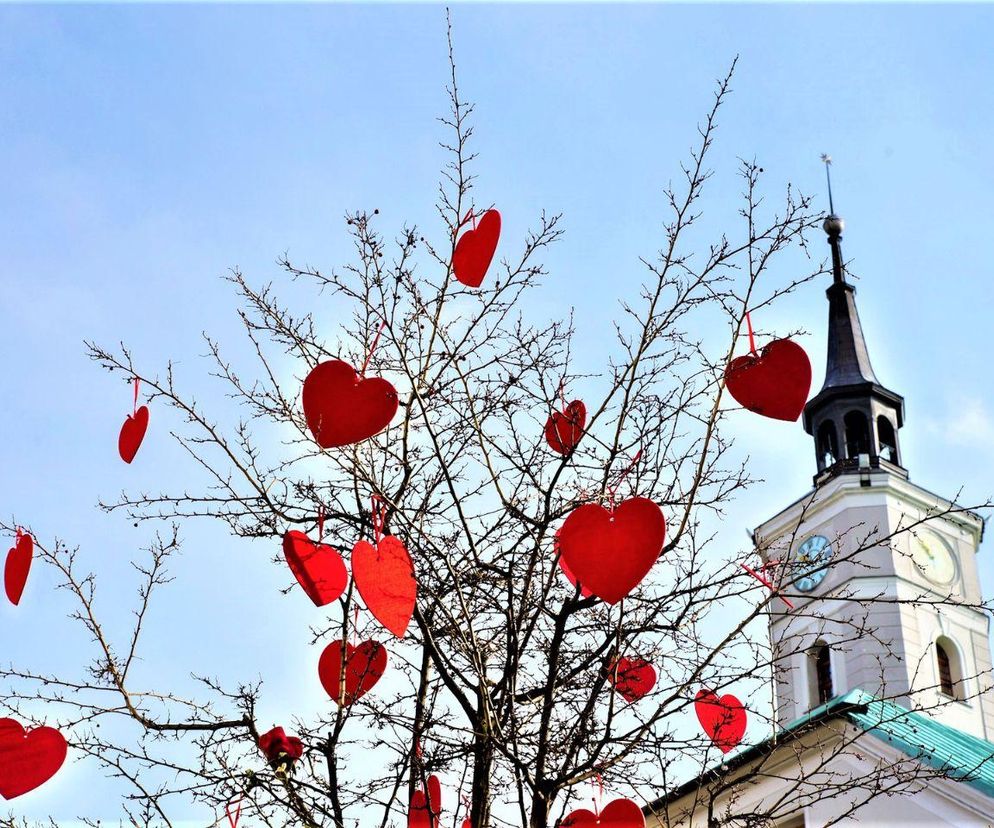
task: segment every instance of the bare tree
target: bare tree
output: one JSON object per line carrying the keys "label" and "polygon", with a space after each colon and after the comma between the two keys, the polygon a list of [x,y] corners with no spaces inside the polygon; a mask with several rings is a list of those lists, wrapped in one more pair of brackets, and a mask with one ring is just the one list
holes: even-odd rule
{"label": "bare tree", "polygon": [[[826,271],[818,264],[800,278],[785,277],[774,268],[784,250],[803,246],[820,217],[809,199],[789,187],[773,211],[761,193],[763,169],[742,160],[740,222],[709,243],[697,237],[719,112],[730,91],[734,64],[718,85],[677,184],[665,189],[668,212],[657,254],[643,259],[644,283],[638,296],[621,301],[615,339],[601,368],[575,364],[573,320],[534,321],[523,300],[546,275],[541,256],[561,235],[561,216],[541,213],[524,241],[502,243],[502,259],[478,290],[453,280],[452,253],[464,216],[483,212],[473,196],[472,110],[458,89],[450,34],[446,162],[437,196],[438,230],[380,229],[376,211],[347,214],[355,259],[331,273],[281,260],[284,275],[311,286],[328,305],[349,309],[334,336],[282,302],[273,286],[256,288],[238,271],[231,275],[246,336],[258,359],[248,372],[234,367],[215,338],[206,337],[214,374],[245,412],[239,423],[219,422],[183,392],[170,364],[161,375],[139,367],[129,350],[87,345],[95,362],[128,381],[139,377],[153,402],[177,411],[176,441],[203,476],[203,488],[179,493],[125,494],[101,508],[161,527],[136,567],[142,580],[132,633],[122,643],[105,636],[95,584],[78,549],[38,539],[39,556],[59,571],[96,650],[88,670],[73,681],[12,665],[1,671],[0,705],[31,720],[28,702],[59,712],[73,749],[131,785],[124,813],[133,825],[168,825],[176,803],[200,802],[220,818],[236,797],[254,825],[402,825],[412,792],[440,769],[465,780],[471,825],[547,828],[585,797],[592,778],[645,802],[657,796],[679,766],[701,768],[715,756],[706,738],[680,725],[699,687],[769,687],[774,665],[764,622],[782,598],[764,590],[736,564],[742,553],[724,554],[715,549],[713,527],[735,495],[752,482],[747,464],[733,449],[723,375],[739,344],[744,318]],[[343,550],[373,533],[372,496],[386,505],[384,530],[403,539],[414,560],[419,589],[413,629],[390,646],[390,668],[381,688],[297,727],[306,751],[294,768],[268,766],[258,752],[260,683],[226,686],[204,677],[200,699],[133,686],[132,673],[152,597],[169,584],[168,567],[181,565],[179,527],[198,518],[224,522],[237,537],[279,539],[290,529],[314,530],[322,514],[328,541]],[[656,501],[667,517],[666,546],[649,576],[615,607],[583,594],[561,574],[553,535],[572,508],[636,495]],[[400,399],[399,414],[379,436],[341,449],[318,448],[298,405],[303,375],[328,358],[340,358],[393,381]],[[590,414],[577,450],[564,456],[549,450],[542,432],[548,414],[580,388]],[[612,690],[608,665],[627,653],[653,662],[660,676],[652,694],[630,705]],[[315,644],[379,636],[350,585],[338,602],[337,623],[315,631]],[[383,773],[363,775],[350,760],[361,752],[378,757]],[[805,791],[754,822],[788,813]],[[852,640],[876,634],[854,623]],[[124,719],[138,729],[96,726]],[[887,540],[868,535],[860,550]]]}

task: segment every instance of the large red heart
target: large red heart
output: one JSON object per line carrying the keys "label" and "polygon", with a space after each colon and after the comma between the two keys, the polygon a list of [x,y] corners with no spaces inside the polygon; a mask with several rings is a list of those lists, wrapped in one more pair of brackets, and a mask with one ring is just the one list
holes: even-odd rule
{"label": "large red heart", "polygon": [[50,727],[41,727],[26,731],[16,720],[5,718],[0,720],[0,797],[9,800],[35,789],[51,778],[61,767],[66,757],[67,749],[66,740],[58,730]]}
{"label": "large red heart", "polygon": [[4,580],[6,595],[12,604],[17,605],[22,595],[25,586],[33,556],[33,538],[27,534],[20,534],[17,539],[14,546],[8,551],[4,571]]}
{"label": "large red heart", "polygon": [[611,512],[597,504],[585,504],[572,511],[559,531],[559,543],[563,559],[573,575],[595,595],[612,605],[626,596],[641,582],[660,554],[665,538],[665,520],[659,507],[649,499],[637,497],[623,502]]}
{"label": "large red heart", "polygon": [[501,221],[500,213],[494,208],[484,214],[476,228],[465,231],[455,246],[452,263],[456,279],[467,286],[479,287],[492,261],[500,235]]}
{"label": "large red heart", "polygon": [[373,436],[388,426],[397,411],[398,397],[393,385],[385,379],[377,377],[361,378],[350,364],[340,360],[332,360],[318,364],[305,378],[302,397],[305,419],[318,444],[323,448],[337,447],[352,444]]}
{"label": "large red heart", "polygon": [[408,819],[408,828],[439,828],[441,812],[441,789],[439,779],[433,773],[426,781],[426,792],[416,788],[411,798]]}
{"label": "large red heart", "polygon": [[368,609],[388,630],[398,637],[404,636],[415,608],[417,588],[411,559],[402,541],[387,534],[375,546],[364,540],[357,542],[353,549],[351,562],[354,582]]}
{"label": "large red heart", "polygon": [[[559,530],[554,534],[553,545],[554,552],[558,557],[558,564],[568,581],[576,588],[577,582],[576,578],[566,563],[561,554],[559,543]],[[588,588],[580,584],[581,597],[587,598],[593,594]]]}
{"label": "large red heart", "polygon": [[302,532],[292,529],[284,536],[283,543],[284,555],[293,574],[315,606],[323,606],[339,598],[347,586],[348,576],[345,564],[338,552],[331,546],[321,543],[314,543]]}
{"label": "large red heart", "polygon": [[582,435],[586,419],[586,411],[584,403],[579,400],[574,400],[567,405],[563,412],[555,411],[548,419],[545,428],[545,435],[548,443],[553,450],[561,454],[566,455],[573,451]]}
{"label": "large red heart", "polygon": [[149,419],[149,409],[143,405],[132,415],[128,415],[120,430],[119,439],[119,453],[123,461],[130,464],[136,455],[145,435]]}
{"label": "large red heart", "polygon": [[645,828],[645,819],[641,808],[633,801],[626,799],[616,799],[597,814],[585,809],[581,809],[573,812],[562,821],[561,828],[583,828],[587,826],[604,826],[604,828]]}
{"label": "large red heart", "polygon": [[804,409],[810,387],[812,374],[810,362],[804,349],[789,339],[780,339],[772,342],[765,346],[759,356],[750,354],[733,359],[727,367],[725,374],[726,387],[734,399],[747,409],[764,416],[781,420],[796,421]]}
{"label": "large red heart", "polygon": [[740,743],[745,732],[747,722],[746,711],[738,698],[730,694],[719,697],[712,691],[705,688],[698,692],[695,698],[695,709],[699,720],[704,730],[715,745],[724,753],[728,753]]}
{"label": "large red heart", "polygon": [[652,690],[656,682],[657,675],[653,665],[644,659],[622,657],[608,664],[608,678],[620,695],[630,703],[640,699]]}
{"label": "large red heart", "polygon": [[[320,680],[324,688],[331,698],[341,706],[348,706],[360,698],[372,688],[384,673],[387,665],[387,650],[380,644],[373,641],[367,641],[355,646],[349,644],[343,645],[341,641],[335,641],[328,645],[320,656],[318,670]],[[345,662],[344,676],[345,680],[344,693],[341,684],[343,655]]]}

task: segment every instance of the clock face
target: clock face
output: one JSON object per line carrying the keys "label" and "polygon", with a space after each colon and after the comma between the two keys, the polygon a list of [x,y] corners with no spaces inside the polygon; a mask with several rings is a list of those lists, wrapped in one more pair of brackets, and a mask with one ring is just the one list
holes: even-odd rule
{"label": "clock face", "polygon": [[819,535],[814,535],[805,540],[796,550],[793,560],[794,587],[802,592],[809,592],[813,590],[821,583],[828,571],[827,565],[831,560],[833,552],[827,538]]}
{"label": "clock face", "polygon": [[926,530],[920,530],[912,537],[912,559],[919,571],[929,580],[938,585],[948,585],[956,578],[956,564],[953,556],[942,539],[936,533]]}

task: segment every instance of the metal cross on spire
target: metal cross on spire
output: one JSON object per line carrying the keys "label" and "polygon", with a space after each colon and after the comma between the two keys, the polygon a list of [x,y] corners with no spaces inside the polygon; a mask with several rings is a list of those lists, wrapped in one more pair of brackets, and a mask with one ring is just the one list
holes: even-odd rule
{"label": "metal cross on spire", "polygon": [[833,216],[835,214],[832,196],[830,173],[830,168],[832,161],[831,156],[824,153],[820,156],[823,163],[824,162],[826,170],[826,176],[828,187],[828,193],[830,205],[830,212]]}

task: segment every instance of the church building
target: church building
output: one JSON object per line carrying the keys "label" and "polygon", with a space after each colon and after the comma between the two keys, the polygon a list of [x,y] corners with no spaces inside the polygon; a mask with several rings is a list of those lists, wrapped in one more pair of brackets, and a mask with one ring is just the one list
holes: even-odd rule
{"label": "church building", "polygon": [[911,481],[899,439],[905,413],[903,397],[884,386],[874,373],[855,302],[855,287],[847,281],[841,248],[843,221],[833,213],[824,222],[832,257],[833,283],[827,290],[829,309],[827,364],[823,387],[803,409],[803,427],[813,438],[817,471],[812,490],[757,527],[753,537],[758,552],[794,608],[777,599],[771,603],[769,624],[776,695],[774,735],[759,744],[741,746],[722,762],[646,807],[648,826],[774,826],[778,828],[820,828],[827,825],[902,826],[994,826],[994,702],[989,617],[983,610],[976,556],[984,528],[981,517]]}

